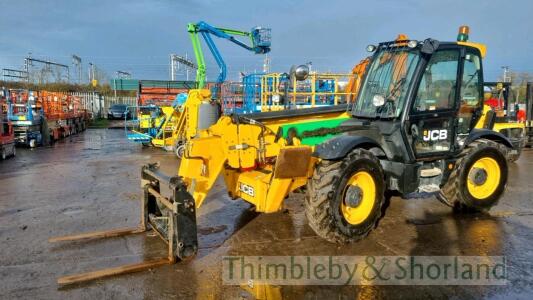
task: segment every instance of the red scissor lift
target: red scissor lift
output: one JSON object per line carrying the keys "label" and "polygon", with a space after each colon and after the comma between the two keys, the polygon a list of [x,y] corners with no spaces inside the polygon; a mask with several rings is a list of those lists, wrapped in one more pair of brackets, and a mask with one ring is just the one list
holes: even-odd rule
{"label": "red scissor lift", "polygon": [[55,141],[57,140],[85,130],[89,119],[89,115],[86,110],[81,107],[81,100],[79,97],[60,92],[41,91],[39,96],[45,117],[51,141]]}
{"label": "red scissor lift", "polygon": [[7,157],[16,155],[15,145],[15,141],[13,127],[11,123],[7,117],[7,103],[5,95],[0,95],[0,156],[2,160],[6,159]]}

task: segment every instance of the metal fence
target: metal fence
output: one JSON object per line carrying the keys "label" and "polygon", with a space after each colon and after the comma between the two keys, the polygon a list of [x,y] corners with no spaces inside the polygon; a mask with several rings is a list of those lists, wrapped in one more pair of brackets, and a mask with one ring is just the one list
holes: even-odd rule
{"label": "metal fence", "polygon": [[81,98],[81,103],[82,107],[92,113],[94,118],[102,118],[107,116],[107,112],[110,106],[114,104],[125,104],[129,106],[135,106],[137,102],[137,98],[129,96],[110,96],[102,95],[98,93],[94,92],[72,92],[71,95],[76,96]]}

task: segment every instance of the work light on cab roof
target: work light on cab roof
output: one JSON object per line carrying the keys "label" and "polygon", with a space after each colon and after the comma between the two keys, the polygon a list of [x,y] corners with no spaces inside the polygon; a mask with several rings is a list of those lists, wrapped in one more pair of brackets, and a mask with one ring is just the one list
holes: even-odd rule
{"label": "work light on cab roof", "polygon": [[464,26],[460,26],[457,38],[457,41],[462,42],[467,42],[469,37],[469,26],[462,25]]}

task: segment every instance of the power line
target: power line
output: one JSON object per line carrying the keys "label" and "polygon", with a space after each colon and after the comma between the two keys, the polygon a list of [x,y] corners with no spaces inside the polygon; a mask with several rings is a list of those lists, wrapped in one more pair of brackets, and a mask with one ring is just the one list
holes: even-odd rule
{"label": "power line", "polygon": [[14,78],[26,80],[28,79],[28,74],[27,72],[23,70],[19,70],[7,68],[3,68],[2,71],[4,79],[4,80],[12,78]]}
{"label": "power line", "polygon": [[81,84],[82,80],[82,72],[83,74],[82,67],[82,59],[78,56],[73,54],[72,57],[73,63],[75,66],[78,74],[78,83]]}
{"label": "power line", "polygon": [[181,68],[182,65],[185,69],[186,75],[186,79],[188,82],[189,78],[189,71],[197,69],[197,67],[193,62],[188,59],[187,55],[186,53],[185,57],[174,54],[170,54],[170,77],[172,81],[176,80],[176,76]]}
{"label": "power line", "polygon": [[[69,66],[48,60],[44,60],[38,59],[31,57],[31,52],[24,60],[24,71],[28,74],[27,81],[33,80],[34,73],[31,69],[34,65],[36,63],[43,65],[43,66],[39,72],[40,74],[37,80],[39,83],[48,82],[48,75],[53,75],[52,69],[51,67],[53,66],[57,68],[66,70],[66,81],[68,82],[70,78]],[[56,77],[56,81],[61,81],[62,77],[62,73],[58,72]]]}

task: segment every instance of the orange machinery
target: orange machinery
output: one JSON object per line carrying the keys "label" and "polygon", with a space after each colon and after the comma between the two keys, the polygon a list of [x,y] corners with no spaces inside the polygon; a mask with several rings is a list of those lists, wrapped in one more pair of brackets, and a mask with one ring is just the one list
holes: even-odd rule
{"label": "orange machinery", "polygon": [[172,102],[175,100],[177,95],[181,93],[188,93],[189,90],[196,87],[194,82],[180,81],[169,81],[147,80],[141,80],[138,84],[138,88],[137,92],[138,96],[138,105],[141,106],[151,105],[162,106],[172,106]]}
{"label": "orange machinery", "polygon": [[47,124],[50,134],[50,139],[55,140],[83,131],[86,127],[86,122],[89,120],[86,112],[81,106],[81,98],[61,92],[40,91],[39,95],[39,99]]}
{"label": "orange machinery", "polygon": [[7,116],[8,106],[7,101],[5,95],[1,94],[0,97],[0,155],[2,160],[10,156],[15,156],[16,152],[15,147],[15,140],[13,127]]}
{"label": "orange machinery", "polygon": [[365,72],[370,59],[371,58],[367,57],[359,62],[352,70],[352,74],[356,76],[351,77],[346,87],[346,88],[345,92],[350,94],[348,101],[350,103],[354,102],[356,100],[359,90],[360,85],[362,81],[362,78]]}
{"label": "orange machinery", "polygon": [[141,91],[138,98],[139,106],[151,105],[162,106],[170,106],[175,99],[177,94],[182,93],[187,93],[188,91],[187,89],[173,88],[148,87],[147,87],[141,89]]}

